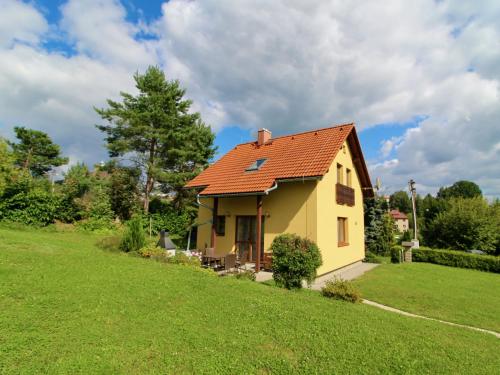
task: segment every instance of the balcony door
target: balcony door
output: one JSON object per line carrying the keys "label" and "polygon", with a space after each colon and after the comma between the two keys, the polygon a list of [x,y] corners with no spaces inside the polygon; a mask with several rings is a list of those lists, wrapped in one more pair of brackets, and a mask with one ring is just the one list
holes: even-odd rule
{"label": "balcony door", "polygon": [[[257,233],[256,224],[256,216],[236,216],[236,238],[235,245],[240,257],[244,257],[245,251],[248,257],[247,260],[252,262],[256,262],[256,231]],[[262,217],[261,244],[262,253],[263,252],[264,226],[264,217]]]}

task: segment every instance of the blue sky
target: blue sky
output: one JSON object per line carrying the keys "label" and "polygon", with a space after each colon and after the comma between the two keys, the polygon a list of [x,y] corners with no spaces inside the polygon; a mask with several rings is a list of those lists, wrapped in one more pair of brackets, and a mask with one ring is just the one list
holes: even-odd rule
{"label": "blue sky", "polygon": [[433,192],[460,179],[476,181],[488,197],[500,196],[500,50],[497,45],[500,38],[500,3],[493,1],[479,4],[426,0],[414,3],[396,0],[380,3],[367,0],[335,3],[312,0],[308,2],[273,1],[260,4],[257,12],[255,3],[224,0],[189,1],[85,0],[2,0],[0,4],[0,84],[10,89],[0,91],[0,135],[11,137],[13,125],[22,125],[46,131],[60,144],[72,163],[82,161],[92,164],[106,158],[102,135],[93,126],[100,121],[92,106],[103,107],[107,98],[117,99],[119,91],[134,92],[132,75],[150,65],[159,65],[171,79],[179,79],[194,103],[193,107],[214,130],[220,156],[239,143],[252,140],[260,127],[269,128],[275,136],[355,121],[372,180],[380,177],[386,192],[403,189],[410,178],[416,180],[420,193]]}

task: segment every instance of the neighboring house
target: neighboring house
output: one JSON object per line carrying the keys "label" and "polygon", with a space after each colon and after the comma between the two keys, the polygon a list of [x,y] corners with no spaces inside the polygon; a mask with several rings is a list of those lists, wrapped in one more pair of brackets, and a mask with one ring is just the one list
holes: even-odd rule
{"label": "neighboring house", "polygon": [[409,230],[409,226],[408,217],[403,213],[397,210],[391,210],[390,213],[391,217],[393,218],[397,228],[400,233],[405,232]]}
{"label": "neighboring house", "polygon": [[323,264],[317,272],[321,275],[364,259],[364,230],[363,197],[373,197],[373,191],[354,124],[345,124],[333,127],[273,138],[267,129],[259,130],[257,141],[238,145],[188,183],[186,187],[199,189],[199,203],[197,248],[213,247],[218,255],[236,251],[240,254],[249,254],[258,272],[264,251],[268,251],[275,236],[284,233],[293,233],[314,240],[321,250]]}

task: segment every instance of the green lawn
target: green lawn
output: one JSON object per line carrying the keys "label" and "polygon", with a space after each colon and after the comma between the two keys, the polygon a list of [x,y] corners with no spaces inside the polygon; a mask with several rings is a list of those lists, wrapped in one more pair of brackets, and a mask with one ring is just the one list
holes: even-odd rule
{"label": "green lawn", "polygon": [[356,305],[329,300],[314,292],[292,292],[233,278],[220,278],[189,268],[164,264],[100,250],[95,247],[96,237],[74,233],[57,233],[0,229],[0,373],[177,373],[222,373],[233,374],[302,373],[306,374],[345,373],[355,374],[372,373],[443,373],[492,374],[500,368],[499,340],[490,335],[428,321],[409,318],[360,304]]}
{"label": "green lawn", "polygon": [[356,283],[360,288],[364,298],[368,299],[410,312],[453,322],[492,330],[500,332],[500,275],[492,273],[449,267],[424,263],[405,263],[403,264],[384,264],[363,275]]}

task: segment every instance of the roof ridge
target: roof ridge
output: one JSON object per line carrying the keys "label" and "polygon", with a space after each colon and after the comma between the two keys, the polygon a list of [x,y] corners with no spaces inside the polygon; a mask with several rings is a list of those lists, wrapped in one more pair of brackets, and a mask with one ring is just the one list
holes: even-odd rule
{"label": "roof ridge", "polygon": [[[348,126],[353,126],[356,124],[353,122],[349,122],[347,123],[338,124],[331,126],[325,127],[301,132],[288,134],[271,138],[269,141],[270,142],[277,139],[295,136],[301,135],[309,133],[328,130],[339,127]],[[238,144],[233,147],[236,147],[248,144],[254,144],[256,143],[255,139],[254,141],[250,141]]]}
{"label": "roof ridge", "polygon": [[[270,141],[281,138],[290,137],[315,132],[328,130],[339,127],[354,125],[354,122],[350,122],[348,123],[339,124],[335,125],[321,128],[315,129],[310,130],[297,133],[294,133],[271,138]],[[254,142],[249,142],[252,143]]]}

